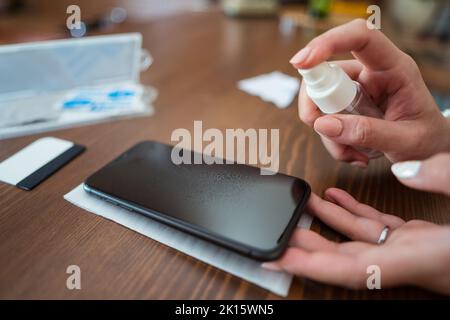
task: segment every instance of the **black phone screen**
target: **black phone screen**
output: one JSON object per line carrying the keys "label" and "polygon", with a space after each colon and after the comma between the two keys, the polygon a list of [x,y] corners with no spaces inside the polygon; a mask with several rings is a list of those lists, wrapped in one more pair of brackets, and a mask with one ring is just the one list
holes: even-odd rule
{"label": "black phone screen", "polygon": [[303,180],[282,174],[268,175],[261,175],[259,168],[238,164],[174,164],[171,160],[172,147],[161,143],[148,141],[137,144],[88,178],[85,183],[86,189],[95,191],[139,209],[140,213],[151,212],[152,217],[204,237],[241,252],[259,251],[261,258],[270,253],[274,254],[284,243],[300,217],[300,212],[309,195],[309,187]]}

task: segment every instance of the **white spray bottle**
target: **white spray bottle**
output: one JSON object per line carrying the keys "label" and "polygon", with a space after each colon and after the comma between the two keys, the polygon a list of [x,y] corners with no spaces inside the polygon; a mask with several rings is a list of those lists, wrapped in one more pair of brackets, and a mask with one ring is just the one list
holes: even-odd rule
{"label": "white spray bottle", "polygon": [[[324,114],[348,113],[378,118],[383,118],[383,113],[375,104],[360,83],[352,80],[338,65],[326,62],[324,62],[310,69],[298,69],[306,84],[306,93]],[[370,158],[375,158],[383,154],[380,151],[363,148],[355,148],[365,154]]]}

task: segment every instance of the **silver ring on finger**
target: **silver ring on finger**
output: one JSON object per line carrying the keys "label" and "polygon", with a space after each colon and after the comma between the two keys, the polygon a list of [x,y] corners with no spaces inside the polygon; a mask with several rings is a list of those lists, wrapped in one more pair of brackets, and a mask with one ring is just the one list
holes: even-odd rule
{"label": "silver ring on finger", "polygon": [[386,226],[382,231],[377,242],[378,245],[382,245],[386,240],[388,236],[390,230],[388,226]]}

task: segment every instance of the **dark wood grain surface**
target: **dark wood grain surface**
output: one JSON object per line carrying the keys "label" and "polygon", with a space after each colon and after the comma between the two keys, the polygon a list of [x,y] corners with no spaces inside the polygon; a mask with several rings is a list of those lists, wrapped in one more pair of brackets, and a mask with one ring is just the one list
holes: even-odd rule
{"label": "dark wood grain surface", "polygon": [[[203,120],[203,128],[280,128],[280,172],[306,179],[318,195],[329,187],[335,186],[345,189],[358,199],[385,212],[395,213],[405,219],[424,219],[439,223],[450,223],[450,201],[444,197],[411,190],[399,184],[390,172],[388,162],[383,159],[375,161],[365,171],[334,161],[322,146],[317,135],[298,119],[296,101],[288,109],[282,110],[238,90],[235,83],[241,79],[276,70],[297,76],[287,61],[307,40],[299,31],[285,34],[280,32],[277,20],[229,19],[218,12],[203,13],[187,13],[142,23],[126,23],[114,32],[142,31],[145,47],[150,50],[155,59],[154,65],[142,75],[142,82],[156,87],[159,91],[154,116],[113,122],[0,141],[0,161],[38,138],[50,135],[88,146],[87,151],[31,192],[26,192],[0,183],[0,298],[83,298],[106,299],[227,298],[262,299],[279,297],[238,278],[198,261],[126,228],[76,207],[64,200],[63,195],[70,191],[92,173],[138,141],[150,139],[170,143],[171,132],[177,128],[193,128],[193,120]],[[352,291],[295,277],[288,299],[379,298],[434,298],[434,294],[414,288],[385,289],[374,291]],[[82,289],[69,291],[66,287],[66,267],[73,264],[80,265],[82,272]],[[313,229],[328,237],[339,241],[344,239],[318,221],[314,221]]]}

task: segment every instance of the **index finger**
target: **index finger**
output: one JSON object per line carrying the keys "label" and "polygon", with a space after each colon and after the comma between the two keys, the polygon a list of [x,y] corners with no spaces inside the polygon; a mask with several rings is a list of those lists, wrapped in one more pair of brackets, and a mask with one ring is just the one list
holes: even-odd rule
{"label": "index finger", "polygon": [[319,218],[323,222],[337,231],[353,240],[357,240],[372,243],[377,243],[378,240],[381,233],[386,226],[385,224],[379,221],[355,215],[343,208],[331,202],[323,200],[315,194],[313,192],[308,200],[307,207],[308,212]]}
{"label": "index finger", "polygon": [[328,60],[333,55],[347,53],[351,52],[363,65],[370,69],[380,71],[390,69],[396,66],[403,55],[402,51],[395,46],[381,31],[368,28],[366,20],[362,19],[358,19],[332,29],[314,39],[302,50],[291,59],[291,63],[297,68],[310,68],[320,63]]}

